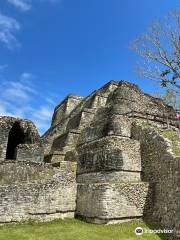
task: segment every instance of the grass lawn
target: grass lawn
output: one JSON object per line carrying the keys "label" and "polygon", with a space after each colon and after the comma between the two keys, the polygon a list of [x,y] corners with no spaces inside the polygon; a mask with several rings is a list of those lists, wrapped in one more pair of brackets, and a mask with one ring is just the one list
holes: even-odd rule
{"label": "grass lawn", "polygon": [[141,227],[144,229],[150,229],[144,222],[140,221],[136,221],[128,222],[120,224],[112,225],[95,225],[86,223],[80,220],[74,219],[68,219],[64,220],[56,220],[51,222],[43,223],[38,223],[32,222],[34,223],[17,224],[0,226],[0,240],[133,240],[137,239],[142,240],[163,240],[167,238],[153,234],[147,233],[140,236],[135,236],[134,229],[137,227]]}

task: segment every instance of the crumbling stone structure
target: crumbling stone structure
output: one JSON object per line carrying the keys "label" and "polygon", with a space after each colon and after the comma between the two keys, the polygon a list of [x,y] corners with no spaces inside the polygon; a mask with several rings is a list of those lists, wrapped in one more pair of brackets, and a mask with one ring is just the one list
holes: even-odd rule
{"label": "crumbling stone structure", "polygon": [[[43,161],[43,151],[40,150],[40,137],[37,131],[35,126],[31,121],[18,119],[11,117],[0,117],[0,160],[1,162],[7,159],[16,159],[18,160],[23,159],[24,161],[28,158],[31,158],[32,161]],[[32,155],[31,157],[29,156]]]}
{"label": "crumbling stone structure", "polygon": [[[176,231],[180,226],[180,210],[179,197],[180,187],[179,183],[180,169],[179,135],[178,124],[175,111],[161,100],[144,93],[135,85],[124,81],[112,81],[85,98],[70,94],[55,109],[50,128],[40,139],[34,126],[31,122],[7,117],[1,117],[0,144],[0,173],[2,173],[0,191],[0,222],[9,222],[29,219],[52,219],[62,217],[82,216],[86,221],[94,223],[113,223],[135,219],[144,218],[174,230],[174,236],[178,236]],[[176,136],[176,151],[174,151],[173,142],[164,137],[162,133],[167,127],[171,135]],[[6,168],[13,176],[18,173],[17,177],[13,177],[13,182],[5,176]],[[15,141],[11,140],[14,136],[18,137]]]}

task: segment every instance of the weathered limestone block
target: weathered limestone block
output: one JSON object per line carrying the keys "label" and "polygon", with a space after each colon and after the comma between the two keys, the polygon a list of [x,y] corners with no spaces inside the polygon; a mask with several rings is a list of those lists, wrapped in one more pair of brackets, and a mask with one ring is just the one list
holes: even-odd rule
{"label": "weathered limestone block", "polygon": [[60,164],[60,169],[61,171],[65,171],[71,173],[72,173],[73,177],[74,175],[74,180],[76,177],[77,163],[78,162],[65,161],[61,161]]}
{"label": "weathered limestone block", "polygon": [[36,144],[40,144],[40,137],[34,124],[30,121],[12,117],[8,117],[4,116],[0,118],[0,161],[4,161],[6,159],[16,159],[16,147],[20,145],[21,144],[27,144],[31,145]]}
{"label": "weathered limestone block", "polygon": [[80,136],[79,143],[81,144],[85,143],[99,139],[103,137],[114,135],[116,136],[129,137],[131,136],[131,122],[127,117],[118,115],[114,115],[112,116],[107,118],[94,121],[87,127],[83,130]]}
{"label": "weathered limestone block", "polygon": [[78,160],[78,167],[77,172],[78,174],[91,172],[119,170],[134,171],[141,171],[140,145],[138,141],[132,140],[128,138],[123,138],[115,136],[109,136],[96,141],[91,142],[87,144],[80,145],[78,148],[79,159]]}
{"label": "weathered limestone block", "polygon": [[66,154],[62,151],[55,151],[53,152],[52,152],[49,154],[45,156],[44,160],[46,163],[50,163],[54,166],[60,166],[60,162],[63,161],[64,161],[65,155]]}
{"label": "weathered limestone block", "polygon": [[88,221],[98,223],[109,223],[114,220],[130,219],[138,218],[142,217],[144,211],[146,207],[146,198],[149,193],[150,196],[150,189],[148,183],[122,183],[120,184],[79,184],[77,194],[77,214],[85,217]]}
{"label": "weathered limestone block", "polygon": [[93,140],[97,140],[103,137],[107,136],[107,132],[105,128],[106,123],[106,119],[102,122],[103,121],[98,121],[97,123],[97,121],[93,123],[89,126],[84,129],[81,134],[79,140],[79,144],[82,144],[93,141]]}
{"label": "weathered limestone block", "polygon": [[[133,125],[132,132],[132,137],[140,141],[141,145],[142,168],[143,174],[142,176],[144,180],[155,183],[154,186],[154,195],[152,205],[150,211],[145,215],[148,221],[160,224],[163,228],[172,229],[174,230],[175,239],[178,239],[178,231],[180,228],[180,204],[179,200],[180,196],[180,148],[178,148],[178,145],[180,137],[178,139],[178,134],[180,134],[178,130],[162,129],[149,125],[138,125]],[[163,135],[172,137],[173,141],[172,141]]]}
{"label": "weathered limestone block", "polygon": [[95,93],[91,98],[86,104],[86,106],[85,104],[86,108],[98,108],[100,105],[101,107],[105,106],[107,99],[107,97],[102,95],[99,95],[99,93]]}
{"label": "weathered limestone block", "polygon": [[118,82],[114,81],[111,81],[109,82],[101,88],[91,93],[85,100],[83,107],[88,108],[97,108],[105,106],[108,97],[118,86]]}
{"label": "weathered limestone block", "polygon": [[59,123],[63,120],[63,118],[67,117],[70,112],[82,101],[83,97],[78,96],[71,94],[69,95],[65,98],[63,102],[62,102],[55,108],[52,121],[52,127],[56,126]]}
{"label": "weathered limestone block", "polygon": [[[62,162],[66,161],[64,162],[73,162],[77,163],[77,153],[74,149],[74,151],[62,152],[64,151],[56,151],[52,152],[48,155],[46,155],[44,160],[46,163],[50,163],[55,167],[61,167],[62,163]],[[73,166],[73,163],[72,164]]]}
{"label": "weathered limestone block", "polygon": [[114,171],[110,172],[104,171],[106,172],[98,172],[79,174],[77,176],[77,183],[87,184],[90,183],[114,183],[131,182],[129,181],[136,182],[141,181],[141,173],[139,172],[132,172],[118,171]]}
{"label": "weathered limestone block", "polygon": [[54,175],[51,180],[37,183],[23,184],[24,185],[17,184],[19,185],[0,186],[0,223],[26,221],[24,220],[34,219],[43,221],[44,220],[50,220],[58,218],[70,217],[74,217],[74,214],[76,206],[76,184],[73,177],[67,172],[61,173]]}
{"label": "weathered limestone block", "polygon": [[[83,98],[75,95],[70,95],[61,102],[55,109],[53,116],[52,124],[50,129],[43,135],[43,140],[49,139],[49,141],[54,138],[54,134],[56,138],[58,133],[60,136],[60,134],[64,133],[64,128],[66,128],[65,124],[66,126],[68,123],[67,130],[74,128],[73,127],[75,123],[76,126],[79,124],[83,126],[83,123],[89,122],[89,116],[91,119],[91,109],[92,109],[94,113],[94,110],[100,107],[103,107],[99,104],[104,104],[106,103],[106,99],[110,93],[111,94],[118,86],[118,82],[112,81],[111,81],[102,88],[94,92],[87,97]],[[78,119],[78,117],[79,119],[81,115],[81,119],[80,124]],[[47,151],[47,152],[50,151],[46,145]],[[67,107],[67,105],[70,106],[71,107]],[[69,105],[68,104],[69,101]]]}
{"label": "weathered limestone block", "polygon": [[102,87],[96,91],[95,92],[101,96],[106,97],[107,97],[118,88],[119,84],[119,81],[115,81],[114,80],[110,81]]}
{"label": "weathered limestone block", "polygon": [[41,140],[43,144],[44,150],[44,154],[46,155],[50,154],[54,139],[55,139],[61,135],[65,134],[66,132],[67,126],[69,119],[70,118],[66,118],[62,120],[61,123],[56,125],[57,126],[52,127],[42,136]]}
{"label": "weathered limestone block", "polygon": [[5,128],[6,129],[0,129],[0,162],[5,160],[3,159],[6,159],[6,153],[8,141],[9,130]]}
{"label": "weathered limestone block", "polygon": [[43,147],[38,144],[19,144],[16,148],[16,160],[19,161],[36,162],[43,162],[44,158],[44,152]]}
{"label": "weathered limestone block", "polygon": [[95,109],[89,109],[85,108],[80,114],[77,114],[73,116],[70,118],[68,123],[67,126],[66,130],[68,131],[74,129],[81,129],[85,127],[88,123],[92,121],[93,118],[95,113]]}
{"label": "weathered limestone block", "polygon": [[[167,176],[173,175],[172,169],[174,168],[175,164],[175,158],[172,153],[172,145],[171,141],[166,138],[155,129],[159,129],[157,127],[142,123],[143,124],[133,125],[132,130],[132,138],[137,140],[140,141],[141,148],[142,166],[142,179],[145,181],[156,182],[163,179],[163,180],[167,180]],[[168,130],[163,130],[166,131]]]}
{"label": "weathered limestone block", "polygon": [[66,152],[66,154],[64,160],[64,161],[77,162],[78,160],[78,155],[77,151],[73,149],[73,150]]}
{"label": "weathered limestone block", "polygon": [[56,173],[56,169],[55,169],[49,164],[40,163],[34,162],[24,162],[25,161],[21,162],[11,160],[9,161],[6,160],[0,164],[0,186],[3,185],[7,185],[7,184],[11,185],[34,182],[51,179],[54,174]]}
{"label": "weathered limestone block", "polygon": [[78,128],[80,124],[81,119],[81,115],[83,114],[79,113],[75,115],[68,119],[70,120],[68,121],[66,129],[67,131]]}
{"label": "weathered limestone block", "polygon": [[162,116],[167,113],[169,117],[170,115],[175,117],[175,113],[172,108],[167,106],[162,100],[154,98],[149,95],[144,93],[135,85],[123,81],[119,83],[119,87],[114,91],[113,95],[110,95],[107,104],[111,105],[114,110],[114,112],[121,113],[121,114],[133,111],[142,112],[152,114],[162,115]]}
{"label": "weathered limestone block", "polygon": [[111,115],[113,116],[109,119],[108,120],[106,127],[107,135],[116,135],[126,137],[131,137],[131,122],[129,118],[125,116],[117,115]]}
{"label": "weathered limestone block", "polygon": [[64,152],[69,151],[73,148],[75,147],[79,137],[80,132],[77,130],[73,130],[69,132],[64,133],[66,134],[61,135],[57,138],[54,141],[52,146],[52,150],[51,150],[52,152],[57,150],[64,151]]}

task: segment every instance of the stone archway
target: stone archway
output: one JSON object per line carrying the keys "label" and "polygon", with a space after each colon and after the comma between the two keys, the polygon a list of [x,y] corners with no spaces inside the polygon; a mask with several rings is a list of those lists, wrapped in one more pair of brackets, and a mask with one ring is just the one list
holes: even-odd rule
{"label": "stone archway", "polygon": [[9,133],[8,140],[6,155],[6,159],[16,159],[16,152],[15,152],[17,145],[22,144],[25,142],[25,134],[23,130],[20,125],[20,122],[15,122],[12,127]]}

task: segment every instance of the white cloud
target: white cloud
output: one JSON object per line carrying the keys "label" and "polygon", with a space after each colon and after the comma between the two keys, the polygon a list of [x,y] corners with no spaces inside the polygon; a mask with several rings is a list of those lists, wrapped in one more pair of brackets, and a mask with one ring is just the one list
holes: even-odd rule
{"label": "white cloud", "polygon": [[31,95],[32,94],[36,94],[37,92],[31,82],[31,80],[34,76],[31,74],[27,73],[23,73],[20,77],[18,81],[6,81],[2,82],[2,86],[4,87],[4,92],[3,90],[2,95],[5,99],[9,98],[9,101],[15,101],[13,100],[20,101],[26,101],[30,99]]}
{"label": "white cloud", "polygon": [[32,79],[33,77],[34,79],[34,75],[30,73],[26,72],[22,73],[20,78],[22,82],[23,81],[27,81],[26,80],[28,81]]}
{"label": "white cloud", "polygon": [[54,3],[62,2],[62,0],[40,0],[41,2],[45,2]]}
{"label": "white cloud", "polygon": [[[32,7],[33,2],[37,2],[38,0],[34,1],[36,0],[7,0],[7,2],[11,4],[20,10],[25,12],[26,11],[30,10]],[[48,2],[53,4],[63,1],[61,0],[39,0],[40,3],[41,2]]]}
{"label": "white cloud", "polygon": [[[55,100],[51,98],[53,97],[46,97],[45,100],[46,98],[46,102],[52,104],[50,105],[55,105],[57,103],[54,101]],[[58,95],[58,97],[59,97],[59,96]]]}
{"label": "white cloud", "polygon": [[7,0],[8,2],[16,7],[22,11],[27,11],[31,9],[31,6],[30,2],[32,1],[28,0]]}
{"label": "white cloud", "polygon": [[41,133],[47,130],[50,126],[50,122],[52,117],[53,111],[53,106],[43,105],[45,106],[41,106],[35,110],[35,108],[32,112],[31,120],[34,122],[40,131]]}
{"label": "white cloud", "polygon": [[18,98],[22,100],[22,101],[24,100],[28,100],[29,98],[28,94],[22,89],[17,86],[17,87],[15,86],[14,88],[13,86],[10,88],[5,90],[5,93],[4,91],[3,96],[10,96],[8,97],[12,100],[16,100],[16,98]]}
{"label": "white cloud", "polygon": [[50,3],[57,3],[63,0],[45,0],[43,1],[48,1]]}
{"label": "white cloud", "polygon": [[46,120],[52,117],[52,109],[51,109],[47,106],[42,106],[38,111],[34,113],[34,115],[37,119],[41,119]]}
{"label": "white cloud", "polygon": [[4,44],[9,48],[14,48],[15,46],[19,46],[19,44],[15,36],[14,37],[14,33],[20,30],[20,25],[15,19],[4,15],[0,13],[0,41]]}
{"label": "white cloud", "polygon": [[32,74],[27,72],[23,72],[20,76],[18,80],[14,81],[3,81],[0,85],[0,93],[1,91],[0,100],[0,115],[7,115],[16,117],[25,118],[32,120],[36,124],[41,134],[49,128],[52,115],[55,104],[54,99],[47,94],[44,93],[45,97],[39,95],[39,91],[35,86],[34,81],[37,78]]}
{"label": "white cloud", "polygon": [[[0,13],[0,41],[10,49],[12,49],[20,45],[16,38],[14,34],[21,29],[20,23],[15,19],[11,17],[4,15]],[[32,4],[36,1],[34,0],[6,0],[7,2],[8,3],[14,6],[18,9],[22,11],[27,11],[31,9],[32,8]],[[61,0],[40,0],[39,1],[44,2],[55,3],[63,1]],[[37,3],[38,0],[36,0]]]}
{"label": "white cloud", "polygon": [[9,115],[7,116],[11,116],[13,115],[9,112],[8,112],[6,108],[3,104],[3,103],[0,102],[0,115],[3,116]]}

